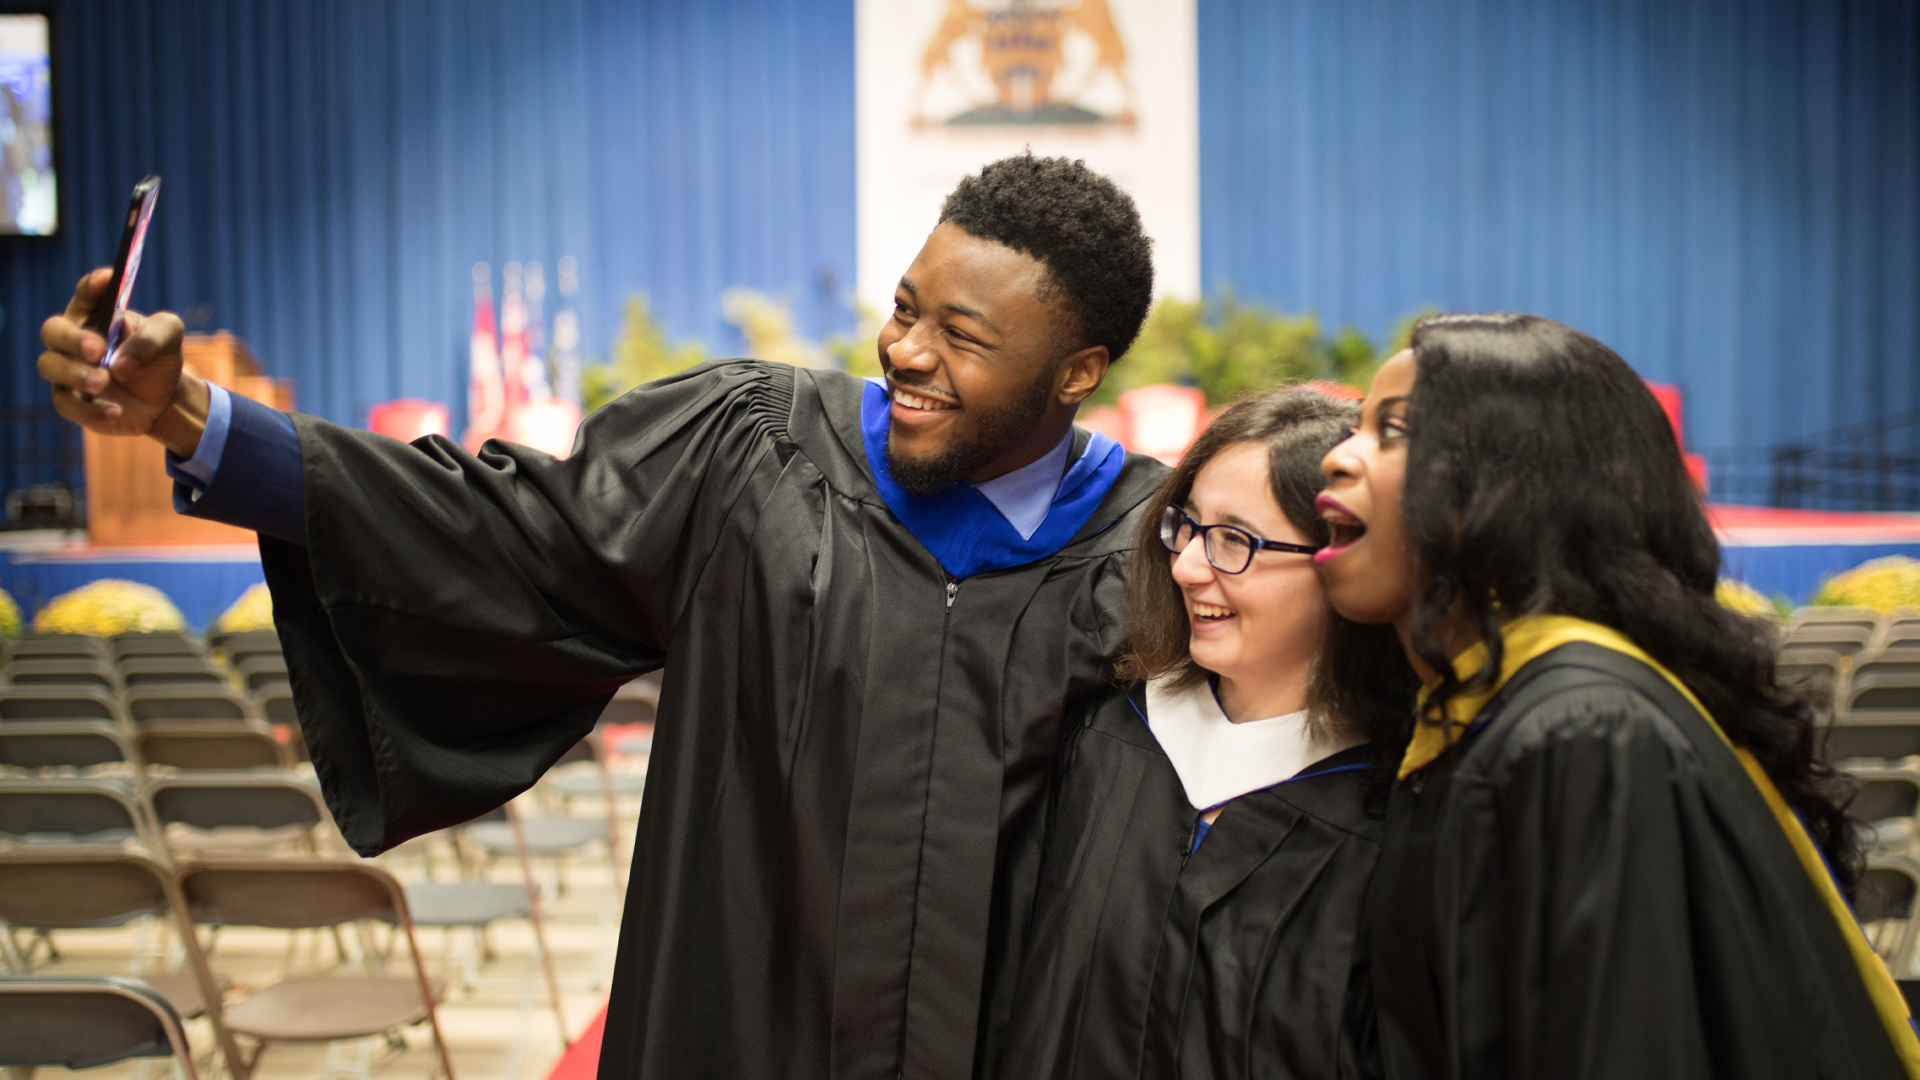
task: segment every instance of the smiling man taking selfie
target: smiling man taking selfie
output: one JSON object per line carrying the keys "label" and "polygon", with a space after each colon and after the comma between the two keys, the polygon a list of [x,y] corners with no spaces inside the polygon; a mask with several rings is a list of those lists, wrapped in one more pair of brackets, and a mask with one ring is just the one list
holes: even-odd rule
{"label": "smiling man taking selfie", "polygon": [[1000,1022],[979,1004],[983,979],[1031,894],[1031,867],[1004,865],[1006,840],[1039,824],[1064,714],[1103,684],[1124,637],[1122,570],[1141,506],[1165,470],[1071,424],[1077,409],[1136,337],[1152,294],[1151,250],[1130,197],[1079,163],[1027,156],[1002,160],[960,183],[899,287],[877,344],[885,381],[748,360],[712,363],[634,391],[593,415],[568,460],[497,442],[475,456],[437,436],[409,444],[260,406],[181,372],[179,319],[131,316],[131,344],[103,371],[101,339],[80,325],[106,275],[84,279],[68,314],[47,320],[40,366],[62,414],[100,433],[152,436],[166,444],[183,511],[257,529],[302,725],[329,803],[348,842],[365,855],[480,814],[521,792],[590,728],[616,687],[664,666],[660,710],[600,1065],[602,1077],[971,1077],[977,1040]]}

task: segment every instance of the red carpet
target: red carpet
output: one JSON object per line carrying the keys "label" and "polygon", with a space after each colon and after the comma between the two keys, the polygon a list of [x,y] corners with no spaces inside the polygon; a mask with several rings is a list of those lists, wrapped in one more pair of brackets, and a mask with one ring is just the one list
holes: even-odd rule
{"label": "red carpet", "polygon": [[604,1007],[549,1073],[547,1080],[596,1080],[600,1052],[606,1020],[606,1012]]}

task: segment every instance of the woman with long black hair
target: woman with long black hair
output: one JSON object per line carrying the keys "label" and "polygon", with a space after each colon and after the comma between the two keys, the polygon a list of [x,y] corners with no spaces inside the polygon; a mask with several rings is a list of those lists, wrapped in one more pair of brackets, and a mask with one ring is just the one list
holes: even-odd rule
{"label": "woman with long black hair", "polygon": [[1391,1080],[1526,1077],[1891,1077],[1920,1075],[1920,1046],[1895,983],[1868,947],[1843,898],[1855,875],[1856,849],[1828,772],[1815,761],[1811,710],[1775,682],[1771,630],[1714,602],[1720,553],[1664,415],[1640,379],[1605,345],[1552,321],[1522,314],[1428,319],[1375,379],[1358,430],[1323,460],[1329,484],[1318,503],[1333,540],[1316,558],[1335,609],[1356,621],[1393,624],[1427,688],[1394,794],[1368,918],[1383,1057]]}
{"label": "woman with long black hair", "polygon": [[1352,428],[1358,410],[1312,391],[1282,389],[1236,404],[1203,433],[1151,500],[1128,576],[1130,642],[1114,687],[1069,722],[1044,832],[1006,862],[1038,877],[1033,910],[1007,919],[1005,942],[1020,955],[1018,982],[990,994],[987,1060],[1008,1080],[1336,1078],[1363,1075],[1371,1058],[1371,1007],[1359,944],[1362,907],[1378,848],[1385,793],[1410,717],[1415,683],[1390,630],[1347,622],[1332,614],[1311,557],[1329,535],[1314,506],[1321,457]]}

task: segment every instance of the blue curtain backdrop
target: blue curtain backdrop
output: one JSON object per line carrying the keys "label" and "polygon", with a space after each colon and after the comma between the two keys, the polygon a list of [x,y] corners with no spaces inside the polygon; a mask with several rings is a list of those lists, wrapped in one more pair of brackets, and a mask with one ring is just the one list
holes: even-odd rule
{"label": "blue curtain backdrop", "polygon": [[473,263],[491,262],[496,291],[505,260],[543,262],[553,311],[557,260],[579,259],[587,351],[604,356],[628,293],[645,292],[673,336],[699,337],[724,354],[742,347],[719,313],[718,293],[734,285],[790,296],[801,331],[813,335],[853,320],[837,296],[851,287],[854,265],[853,14],[849,0],[703,0],[699,3],[620,0],[54,0],[64,235],[51,241],[0,241],[0,346],[5,358],[1,406],[45,402],[33,370],[39,322],[62,305],[82,271],[111,259],[128,188],[148,171],[166,178],[136,299],[139,307],[176,309],[194,326],[230,329],[251,343],[273,375],[294,378],[301,409],[359,425],[369,404],[408,395],[449,402],[463,423]]}
{"label": "blue curtain backdrop", "polygon": [[1520,310],[1556,317],[1609,343],[1647,377],[1684,387],[1690,440],[1698,447],[1761,447],[1920,405],[1920,5],[1892,0],[1200,0],[1202,254],[1204,281],[1381,335],[1411,309]]}
{"label": "blue curtain backdrop", "polygon": [[[852,318],[832,297],[851,283],[854,264],[853,10],[851,0],[165,0],[56,0],[65,236],[0,244],[0,406],[44,401],[32,372],[38,321],[61,304],[81,270],[109,258],[127,188],[148,170],[168,177],[138,300],[248,338],[274,374],[295,378],[302,408],[356,424],[370,403],[409,394],[463,405],[471,263],[540,260],[580,258],[587,351],[604,356],[628,292],[648,292],[672,335],[699,336],[720,353],[740,347],[717,311],[720,290],[738,284],[789,296],[805,333]],[[1904,0],[1199,0],[1204,280],[1380,336],[1416,307],[1538,310],[1597,334],[1651,377],[1683,385],[1696,446],[1762,446],[1920,404],[1920,84],[1920,13]]]}

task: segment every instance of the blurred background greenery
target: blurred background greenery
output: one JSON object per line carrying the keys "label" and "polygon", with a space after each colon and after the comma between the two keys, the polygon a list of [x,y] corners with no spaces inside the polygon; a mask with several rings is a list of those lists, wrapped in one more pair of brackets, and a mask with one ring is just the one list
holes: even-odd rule
{"label": "blurred background greenery", "polygon": [[[1090,405],[1113,404],[1122,391],[1163,382],[1198,387],[1215,408],[1247,393],[1292,382],[1324,378],[1364,391],[1383,360],[1405,347],[1415,321],[1434,312],[1424,309],[1403,317],[1381,344],[1350,325],[1330,333],[1312,312],[1287,313],[1239,300],[1230,289],[1193,302],[1165,298],[1154,305],[1134,347],[1115,365]],[[875,344],[879,326],[877,316],[862,307],[856,329],[822,343],[805,340],[796,331],[787,301],[749,290],[735,288],[722,296],[723,315],[742,332],[747,356],[817,367],[831,365],[861,376],[881,374]],[[643,295],[628,297],[622,329],[607,362],[586,367],[583,384],[586,410],[592,411],[635,386],[674,374],[709,359],[698,341],[669,342]]]}

